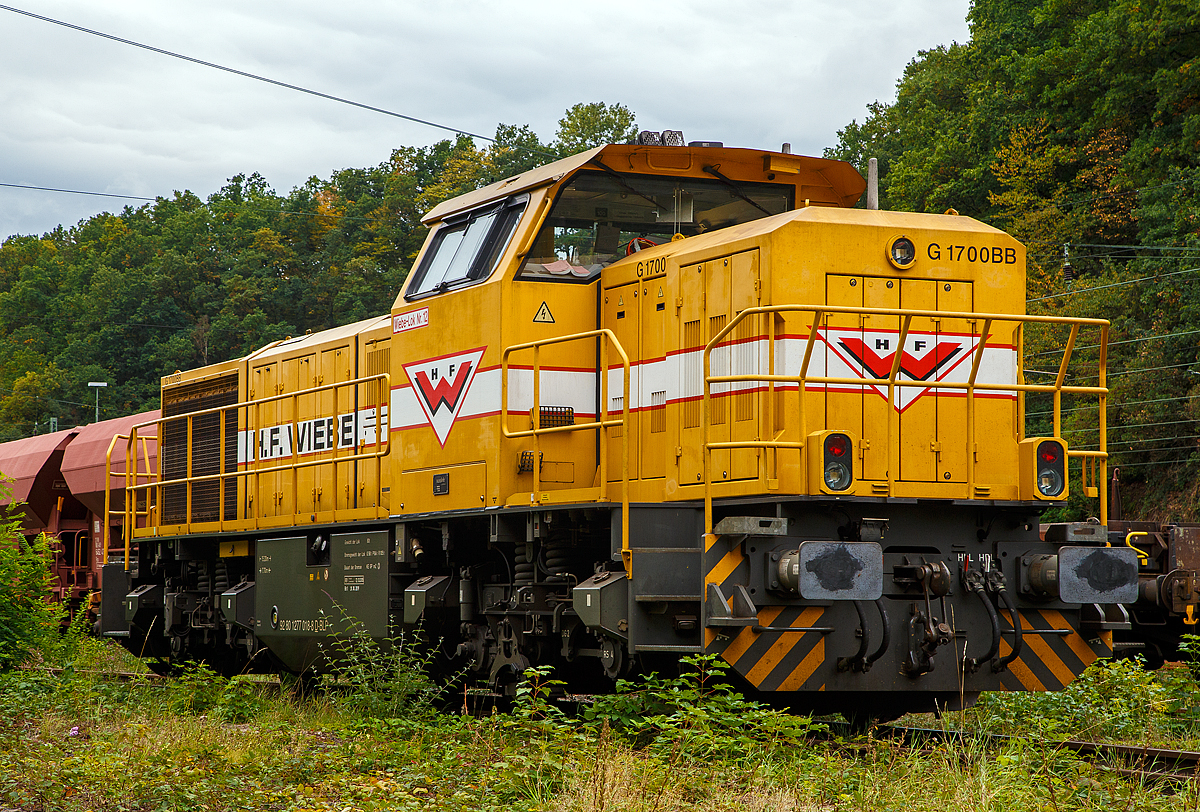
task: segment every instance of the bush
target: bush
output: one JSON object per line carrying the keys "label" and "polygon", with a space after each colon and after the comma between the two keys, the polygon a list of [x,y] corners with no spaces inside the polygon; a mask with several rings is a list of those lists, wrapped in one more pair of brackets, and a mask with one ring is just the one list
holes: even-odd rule
{"label": "bush", "polygon": [[968,724],[987,732],[1064,737],[1074,736],[1095,738],[1138,739],[1165,732],[1172,725],[1166,714],[1174,702],[1170,692],[1153,672],[1146,672],[1139,659],[1099,660],[1090,666],[1062,692],[1000,692],[984,693],[975,707],[967,712]]}
{"label": "bush", "polygon": [[203,714],[215,708],[219,703],[226,688],[226,680],[206,664],[193,662],[185,665],[172,686],[171,704],[174,711],[181,713]]}
{"label": "bush", "polygon": [[[0,512],[0,670],[7,670],[22,663],[34,652],[48,649],[55,641],[61,618],[61,609],[50,603],[52,553],[49,540],[42,534],[30,542],[21,534],[21,521],[13,517],[12,505]],[[7,484],[0,482],[0,498],[12,494]]]}
{"label": "bush", "polygon": [[215,713],[224,721],[231,723],[245,723],[257,717],[265,707],[265,703],[260,694],[258,686],[246,675],[237,675],[227,681],[221,691],[214,708]]}
{"label": "bush", "polygon": [[692,669],[677,678],[663,678],[653,673],[640,682],[618,681],[615,694],[596,697],[595,701],[585,712],[585,717],[598,727],[605,724],[632,744],[652,750],[698,758],[744,761],[774,745],[797,745],[810,733],[824,730],[826,726],[812,722],[811,717],[792,715],[746,699],[723,681],[728,664],[713,655],[694,655],[681,660]]}

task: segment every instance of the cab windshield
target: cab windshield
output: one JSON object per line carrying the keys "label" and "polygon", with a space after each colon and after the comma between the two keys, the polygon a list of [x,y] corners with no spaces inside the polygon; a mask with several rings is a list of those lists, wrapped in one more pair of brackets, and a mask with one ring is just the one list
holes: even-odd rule
{"label": "cab windshield", "polygon": [[676,235],[691,236],[788,211],[793,208],[794,186],[787,185],[586,171],[578,174],[563,188],[525,260],[521,278],[591,280],[604,266],[640,250],[672,240]]}

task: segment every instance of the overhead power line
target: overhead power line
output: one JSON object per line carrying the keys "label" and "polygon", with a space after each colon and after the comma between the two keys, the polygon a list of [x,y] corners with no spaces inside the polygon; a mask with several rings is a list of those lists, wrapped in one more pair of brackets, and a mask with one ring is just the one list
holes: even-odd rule
{"label": "overhead power line", "polygon": [[[1133,374],[1155,372],[1177,369],[1193,366],[1197,361],[1191,361],[1176,364],[1142,368],[1127,369],[1120,371],[1107,373],[1107,379]],[[1077,377],[1069,372],[1067,376],[1077,382],[1084,382],[1099,379],[1099,374]],[[1040,374],[1051,375],[1056,373],[1033,370],[1024,370],[1028,372],[1036,372]],[[1030,414],[1048,414],[1051,412],[1039,412]],[[1127,404],[1114,404],[1118,406]],[[1192,373],[1199,375],[1200,373]]]}
{"label": "overhead power line", "polygon": [[1180,464],[1189,462],[1193,459],[1190,457],[1149,462],[1127,463],[1114,464],[1110,459],[1109,467],[1116,467],[1122,469],[1137,467],[1155,466]]}
{"label": "overhead power line", "polygon": [[[1081,243],[1070,241],[1069,245],[1071,249],[1080,248],[1111,249],[1129,249],[1140,250],[1173,251],[1200,252],[1200,246],[1193,247],[1160,245],[1128,244],[1103,244]],[[1050,246],[1052,250],[1059,251],[1064,243],[1055,243],[1043,241],[1032,241],[1026,245],[1043,245]],[[1070,258],[1074,259],[1076,255],[1072,254]]]}
{"label": "overhead power line", "polygon": [[[1152,340],[1169,338],[1200,334],[1200,330],[1191,330],[1176,333],[1152,335],[1138,338],[1118,341],[1111,341],[1107,343],[1108,347],[1134,343],[1139,343]],[[1058,349],[1029,354],[1024,356],[1026,359],[1048,355],[1062,355],[1063,349]],[[1098,348],[1097,344],[1075,346],[1075,351]]]}
{"label": "overhead power line", "polygon": [[[1109,432],[1114,432],[1127,429],[1140,428],[1159,426],[1188,424],[1198,422],[1198,419],[1185,419],[1187,420],[1165,421],[1150,422],[1144,423],[1118,424],[1109,424],[1107,427]],[[1095,426],[1087,428],[1069,429],[1062,430],[1062,435],[1071,434],[1094,433],[1099,429]]]}
{"label": "overhead power line", "polygon": [[1123,286],[1145,281],[1200,271],[1200,268],[1190,268],[1182,270],[1147,276],[1093,287],[1081,288],[1037,298],[1027,299],[1027,303],[1034,303],[1077,294]]}
{"label": "overhead power line", "polygon": [[[0,9],[91,35],[177,59],[324,99],[419,124],[493,143],[499,143],[496,138],[475,133],[447,125],[363,103],[222,65],[117,36],[6,5],[0,5]],[[513,143],[512,148],[554,158],[559,156]]]}
{"label": "overhead power line", "polygon": [[[1189,367],[1194,365],[1197,361],[1191,361],[1182,363],[1144,368],[1137,368],[1107,373],[1107,378],[1112,378],[1126,375],[1142,373],[1155,372]],[[1098,379],[1099,374],[1081,377],[1076,379],[1078,381],[1086,381]]]}
{"label": "overhead power line", "polygon": [[[1071,262],[1082,260],[1116,260],[1124,262],[1136,260],[1157,260],[1172,259],[1195,260],[1200,253],[1200,248],[1181,250],[1177,253],[1169,254],[1152,254],[1140,253],[1135,249],[1125,249],[1117,248],[1106,251],[1077,252],[1072,250],[1070,257]],[[1058,249],[1030,250],[1029,254],[1030,258],[1040,261],[1048,270],[1054,265],[1062,261],[1061,244]]]}
{"label": "overhead power line", "polygon": [[[1141,440],[1108,441],[1109,451],[1114,452],[1128,450],[1132,446],[1140,446],[1155,443],[1200,438],[1200,435],[1188,435],[1184,436],[1175,436],[1167,438],[1153,438]],[[1093,448],[1097,447],[1099,443],[1088,443],[1072,446],[1079,449]],[[1146,453],[1172,449],[1140,449]],[[1172,448],[1183,448],[1200,447],[1193,445],[1191,446],[1178,446]]]}
{"label": "overhead power line", "polygon": [[[0,388],[0,390],[11,395],[18,395],[22,397],[64,405],[70,405],[91,408],[92,404],[76,402],[23,392],[19,393],[14,390],[5,388]],[[102,408],[102,411],[107,409]]]}
{"label": "overhead power line", "polygon": [[[1192,399],[1197,396],[1190,395],[1176,397],[1152,399],[1137,401],[1109,402],[1108,408],[1122,408],[1135,405],[1139,405],[1168,402],[1173,402]],[[1083,410],[1098,408],[1098,404],[1090,404],[1061,410],[1062,414]],[[1054,413],[1051,409],[1046,411],[1026,412],[1026,418],[1041,415],[1050,415]]]}
{"label": "overhead power line", "polygon": [[[1197,361],[1191,361],[1182,363],[1143,368],[1126,369],[1121,371],[1107,373],[1107,379],[1133,374],[1155,372],[1177,369],[1193,366]],[[1099,375],[1078,376],[1068,373],[1068,377],[1077,382],[1084,382],[1098,379]],[[1034,372],[1049,375],[1058,373],[1045,372],[1036,370],[1024,370],[1028,372]],[[1046,414],[1051,412],[1040,412],[1036,414]],[[1192,373],[1199,375],[1200,373]]]}
{"label": "overhead power line", "polygon": [[[92,196],[128,199],[151,202],[157,202],[161,200],[167,202],[175,202],[171,198],[163,197],[154,198],[89,191],[9,183],[0,183],[0,187],[66,193]],[[266,209],[258,207],[244,206],[239,206],[239,210],[270,214],[293,215],[307,217],[324,217],[348,220],[370,222],[386,222],[389,218],[357,215],[334,214],[282,209]],[[205,206],[211,205],[207,202],[201,203]]]}
{"label": "overhead power line", "polygon": [[82,195],[107,197],[145,201],[155,201],[155,198],[109,193],[86,191],[29,185],[6,183],[0,183],[0,187],[35,190]]}
{"label": "overhead power line", "polygon": [[[1189,450],[1191,451],[1200,450],[1200,446],[1194,443],[1185,445],[1166,447],[1168,448],[1141,448],[1135,449],[1116,447],[1111,443],[1106,451],[1110,455],[1109,462],[1110,467],[1116,463],[1111,462],[1114,455],[1124,453],[1150,454],[1155,453],[1161,453],[1184,450]],[[1122,443],[1117,445],[1127,446],[1131,444],[1130,443]]]}

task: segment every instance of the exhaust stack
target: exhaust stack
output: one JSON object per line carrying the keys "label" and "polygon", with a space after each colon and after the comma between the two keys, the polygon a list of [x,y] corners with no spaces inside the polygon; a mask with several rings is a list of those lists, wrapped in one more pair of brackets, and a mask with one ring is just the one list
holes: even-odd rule
{"label": "exhaust stack", "polygon": [[873,157],[869,159],[867,185],[867,200],[866,209],[879,210],[878,191],[878,163],[876,158]]}

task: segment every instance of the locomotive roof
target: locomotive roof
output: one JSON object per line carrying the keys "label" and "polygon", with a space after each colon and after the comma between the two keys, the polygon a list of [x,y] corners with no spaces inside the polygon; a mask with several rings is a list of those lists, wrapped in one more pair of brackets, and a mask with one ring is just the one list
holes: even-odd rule
{"label": "locomotive roof", "polygon": [[971,217],[955,214],[927,214],[887,210],[847,209],[825,206],[809,206],[691,237],[682,242],[670,242],[644,249],[609,266],[605,287],[629,282],[620,269],[654,257],[665,255],[674,256],[681,265],[711,257],[714,246],[736,246],[740,240],[747,240],[790,227],[794,223],[831,223],[861,226],[888,227],[898,229],[915,229],[934,228],[946,232],[975,233],[1002,235],[1016,241],[1008,233]]}
{"label": "locomotive roof", "polygon": [[317,332],[280,340],[264,346],[242,359],[258,361],[264,358],[280,354],[288,353],[311,346],[323,345],[339,339],[348,339],[375,328],[386,326],[391,320],[390,314],[371,318]]}
{"label": "locomotive roof", "polygon": [[[426,226],[451,215],[512,194],[560,182],[566,177],[598,160],[611,169],[619,172],[628,171],[637,164],[646,164],[649,168],[632,171],[678,175],[697,175],[699,168],[712,164],[721,165],[722,159],[737,164],[761,167],[761,171],[780,173],[777,182],[790,182],[796,185],[824,191],[832,196],[840,206],[853,206],[865,189],[865,180],[851,164],[843,161],[762,150],[718,147],[669,147],[634,145],[610,145],[590,150],[547,164],[438,204],[421,219]],[[662,169],[655,170],[653,158],[661,159]],[[679,159],[686,157],[686,164]]]}

